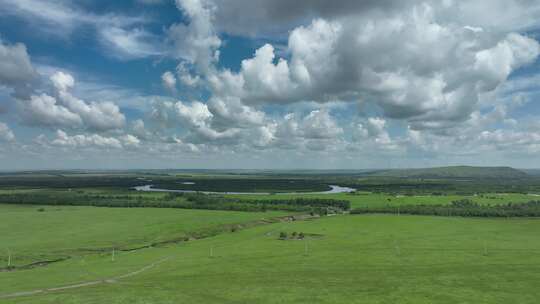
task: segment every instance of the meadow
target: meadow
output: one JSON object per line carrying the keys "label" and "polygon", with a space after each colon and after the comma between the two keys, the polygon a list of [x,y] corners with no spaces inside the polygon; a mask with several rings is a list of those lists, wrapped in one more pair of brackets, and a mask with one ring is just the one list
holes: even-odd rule
{"label": "meadow", "polygon": [[[96,255],[78,258],[32,270],[0,273],[0,294],[56,287],[87,281],[114,278],[156,262],[152,267],[136,275],[89,286],[2,299],[3,303],[306,303],[467,303],[474,299],[473,303],[535,303],[540,294],[536,286],[540,276],[540,240],[536,237],[540,231],[540,221],[533,219],[509,219],[501,220],[440,217],[379,215],[343,215],[308,221],[283,222],[266,225],[196,241],[120,254],[112,261],[109,255]],[[303,240],[278,240],[278,233],[283,232],[303,232],[310,235]]]}
{"label": "meadow", "polygon": [[[524,183],[526,187],[517,192],[512,186],[505,193],[501,180],[478,179],[465,186],[461,180],[432,180],[380,178],[367,178],[349,174],[302,176],[291,174],[280,176],[195,172],[168,172],[97,174],[54,172],[0,176],[0,280],[0,303],[438,303],[537,303],[540,293],[536,287],[540,277],[540,220],[536,217],[491,217],[427,216],[396,214],[354,214],[357,208],[393,208],[397,207],[448,206],[462,200],[481,206],[495,206],[538,200],[538,195],[524,191],[540,187],[534,178]],[[275,192],[291,192],[290,180],[299,181],[298,194],[275,194],[209,195],[134,191],[132,187],[147,183],[150,178],[178,184],[188,179],[204,179],[207,185],[216,177],[220,188],[232,183],[245,190],[263,184]],[[302,191],[328,185],[351,185],[360,183],[372,186],[372,191],[359,190],[353,193],[307,194]],[[509,179],[508,185],[518,185],[521,180]],[[236,211],[222,210],[233,206]]]}
{"label": "meadow", "polygon": [[282,212],[236,212],[151,208],[104,208],[81,206],[42,206],[10,205],[0,204],[0,231],[6,232],[0,239],[0,264],[7,265],[8,251],[12,253],[11,264],[17,266],[45,260],[81,255],[103,250],[109,254],[113,248],[124,250],[161,242],[192,237],[219,230],[225,226],[286,215]]}

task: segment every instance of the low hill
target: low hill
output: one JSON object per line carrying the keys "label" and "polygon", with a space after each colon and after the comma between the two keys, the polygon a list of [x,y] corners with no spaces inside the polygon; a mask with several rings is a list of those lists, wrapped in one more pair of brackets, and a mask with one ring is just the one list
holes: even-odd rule
{"label": "low hill", "polygon": [[429,178],[504,178],[511,179],[524,178],[528,176],[528,174],[522,171],[509,167],[485,167],[463,166],[451,166],[447,167],[422,168],[418,169],[398,169],[384,170],[373,172],[372,176],[392,177]]}

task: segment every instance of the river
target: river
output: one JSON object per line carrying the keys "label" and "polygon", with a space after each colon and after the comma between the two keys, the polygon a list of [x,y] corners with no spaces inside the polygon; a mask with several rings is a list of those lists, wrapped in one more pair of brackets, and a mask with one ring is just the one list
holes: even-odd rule
{"label": "river", "polygon": [[[222,192],[206,191],[184,190],[163,189],[159,188],[153,188],[153,185],[145,185],[134,187],[134,189],[138,191],[157,192],[165,192],[188,193],[193,193],[216,194],[224,194],[247,195],[268,195],[273,193],[263,192]],[[335,185],[328,185],[332,188],[326,191],[312,192],[299,192],[277,193],[272,194],[279,195],[294,195],[317,194],[326,194],[347,193],[356,191],[356,189],[347,187],[343,187]]]}

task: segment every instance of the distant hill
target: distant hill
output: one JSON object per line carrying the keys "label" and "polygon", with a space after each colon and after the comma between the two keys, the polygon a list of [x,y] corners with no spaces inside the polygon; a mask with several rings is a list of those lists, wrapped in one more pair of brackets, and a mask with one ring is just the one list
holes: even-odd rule
{"label": "distant hill", "polygon": [[415,169],[398,169],[384,170],[372,172],[371,176],[394,177],[429,178],[524,178],[528,176],[528,174],[522,171],[509,167],[485,167],[463,166],[450,166],[448,167],[439,167]]}
{"label": "distant hill", "polygon": [[529,175],[534,176],[540,176],[540,169],[523,169],[521,170]]}

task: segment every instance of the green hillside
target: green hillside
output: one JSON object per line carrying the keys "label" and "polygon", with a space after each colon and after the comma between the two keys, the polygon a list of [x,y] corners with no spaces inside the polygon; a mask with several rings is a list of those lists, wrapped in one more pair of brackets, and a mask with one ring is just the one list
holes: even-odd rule
{"label": "green hillside", "polygon": [[431,178],[524,178],[528,176],[525,172],[509,167],[486,167],[464,166],[449,166],[447,167],[421,168],[422,169],[397,169],[377,171],[371,174],[375,176],[396,177]]}

